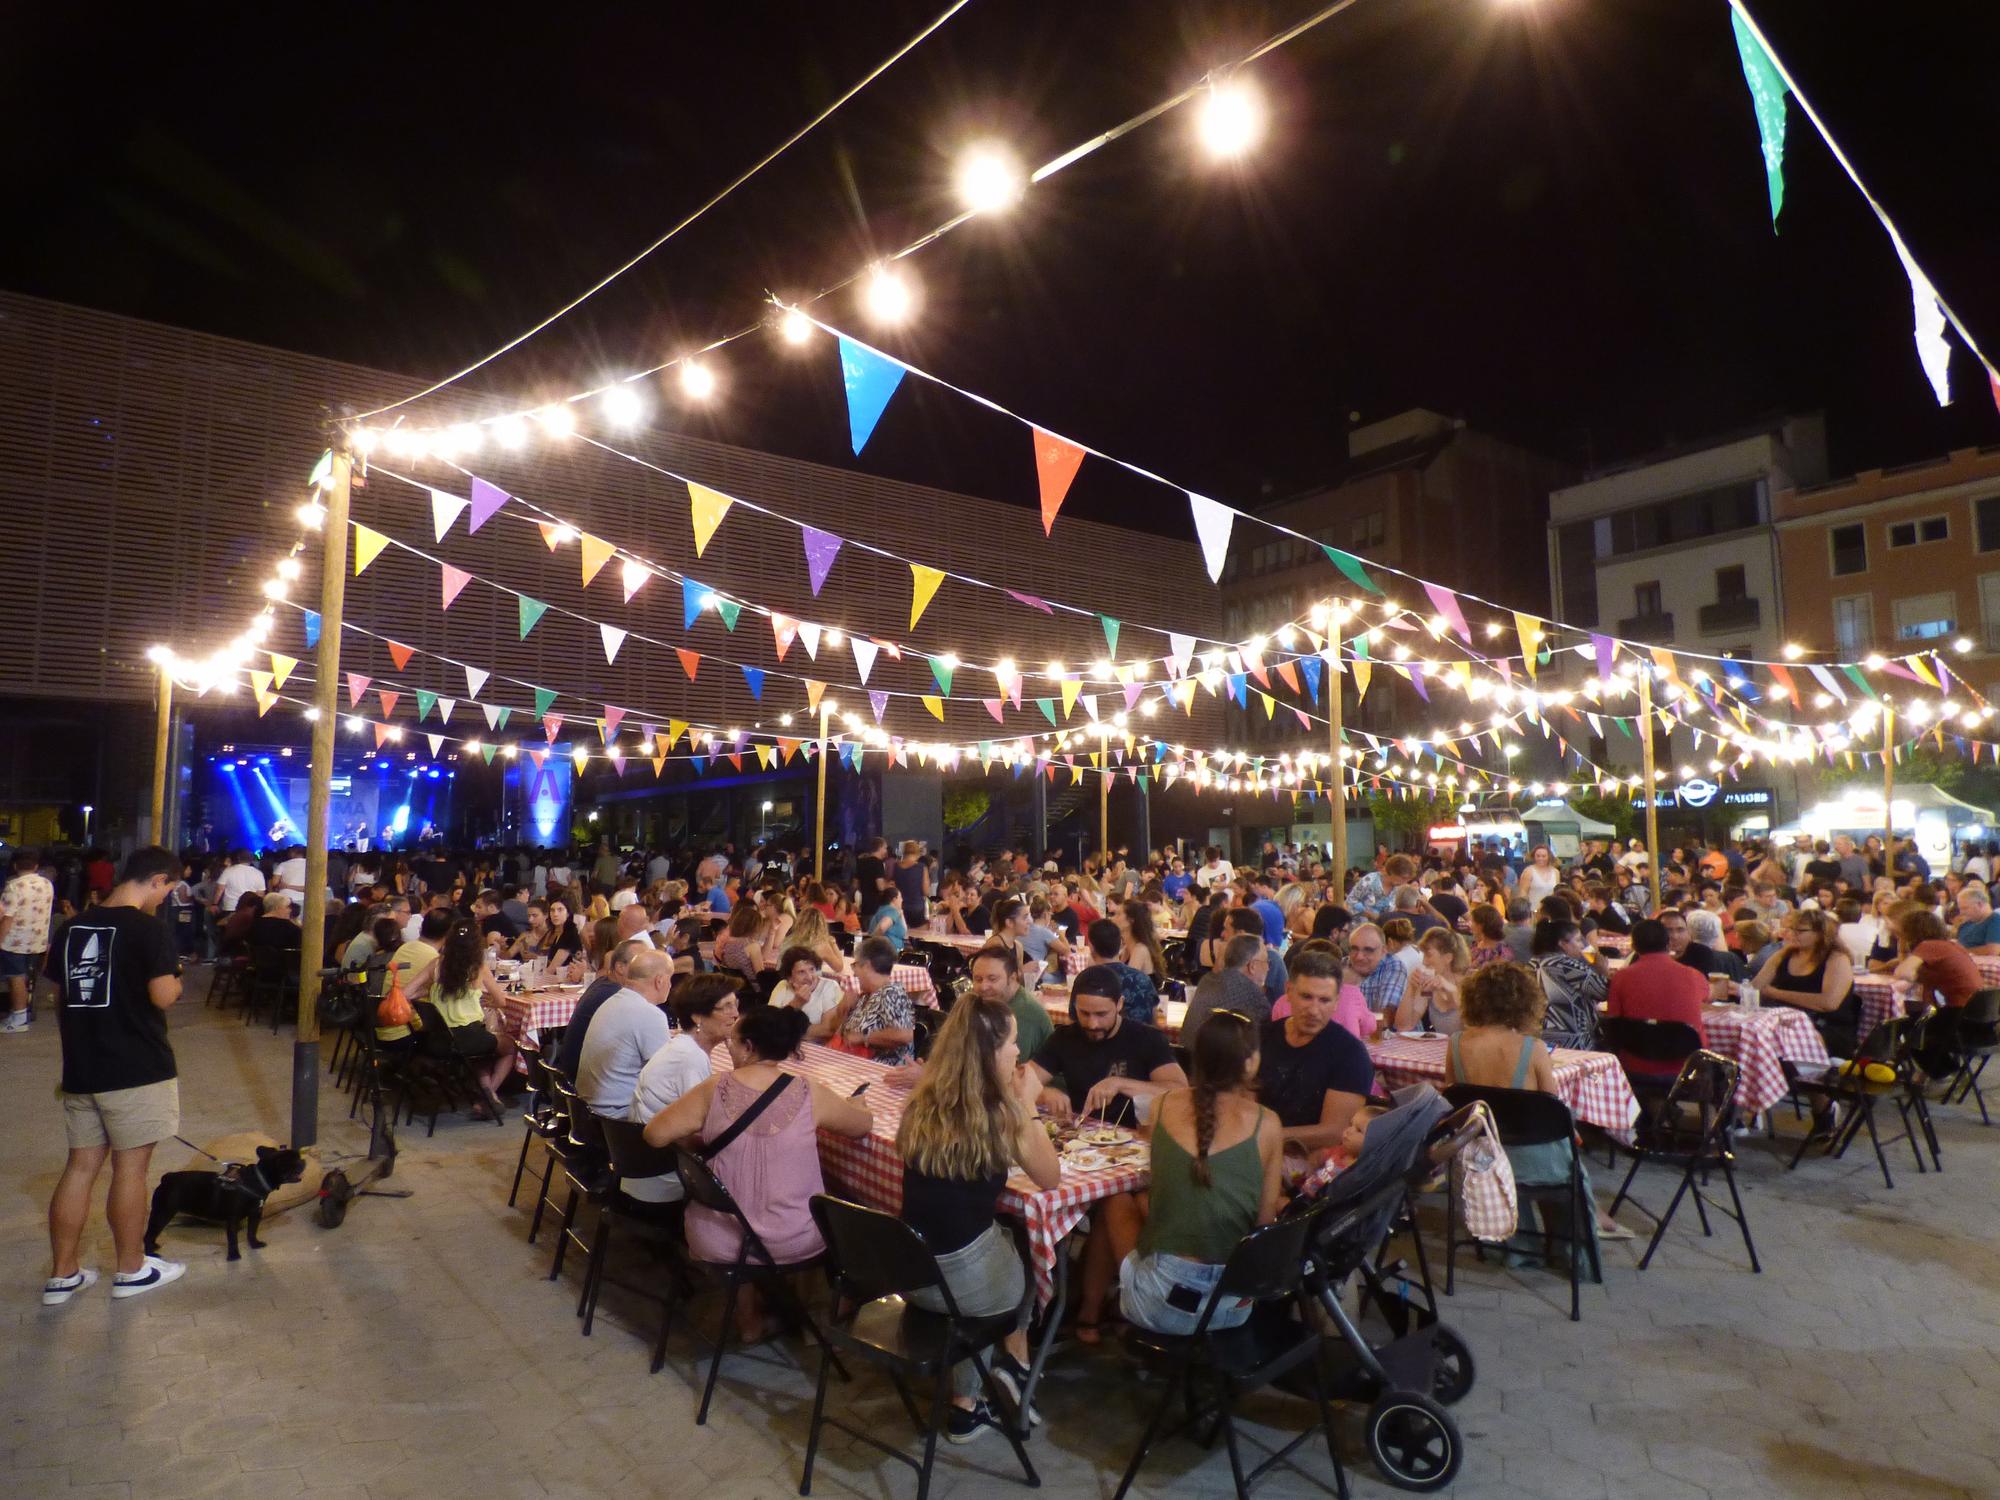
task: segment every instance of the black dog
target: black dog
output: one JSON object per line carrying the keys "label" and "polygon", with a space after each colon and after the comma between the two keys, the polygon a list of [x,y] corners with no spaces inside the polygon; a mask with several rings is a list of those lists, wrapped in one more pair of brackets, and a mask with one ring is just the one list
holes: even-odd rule
{"label": "black dog", "polygon": [[239,1260],[238,1226],[247,1222],[249,1246],[254,1249],[263,1247],[257,1233],[265,1200],[277,1185],[300,1182],[304,1169],[303,1154],[288,1147],[259,1146],[256,1163],[231,1168],[228,1173],[186,1171],[164,1174],[154,1194],[144,1241],[146,1254],[158,1254],[158,1234],[178,1214],[226,1225],[229,1261]]}

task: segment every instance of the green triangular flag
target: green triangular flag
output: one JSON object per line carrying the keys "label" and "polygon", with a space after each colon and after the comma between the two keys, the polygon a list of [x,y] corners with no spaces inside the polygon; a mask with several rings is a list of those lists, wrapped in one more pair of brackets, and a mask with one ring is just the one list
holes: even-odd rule
{"label": "green triangular flag", "polygon": [[944,665],[938,657],[933,656],[928,659],[933,676],[941,694],[948,695],[952,692],[953,676],[954,669]]}
{"label": "green triangular flag", "polygon": [[1099,620],[1106,640],[1109,653],[1115,657],[1117,652],[1120,626],[1120,620],[1100,613]]}
{"label": "green triangular flag", "polygon": [[1619,730],[1628,738],[1634,737],[1628,721],[1622,717],[1615,717],[1611,720]]}
{"label": "green triangular flag", "polygon": [[1038,698],[1034,700],[1037,707],[1052,726],[1057,724],[1054,702],[1053,698]]}
{"label": "green triangular flag", "polygon": [[557,691],[538,687],[534,689],[535,701],[534,717],[538,719],[546,716],[551,710],[558,696]]}
{"label": "green triangular flag", "polygon": [[332,450],[328,449],[323,452],[309,475],[308,485],[313,488],[323,487],[330,479],[333,457]]}
{"label": "green triangular flag", "polygon": [[1774,60],[1749,26],[1741,12],[1732,8],[1731,21],[1758,125],[1767,178],[1773,228],[1775,233],[1784,195],[1783,162],[1787,122],[1786,109],[1787,86]]}
{"label": "green triangular flag", "polygon": [[1361,661],[1369,661],[1368,637],[1365,633],[1354,638],[1349,642],[1355,659]]}
{"label": "green triangular flag", "polygon": [[1848,664],[1842,666],[1841,670],[1853,683],[1871,698],[1879,700],[1879,695],[1858,667]]}
{"label": "green triangular flag", "polygon": [[496,707],[490,728],[495,732],[504,731],[512,710],[508,707]]}
{"label": "green triangular flag", "polygon": [[486,764],[490,765],[498,747],[491,744],[482,744],[481,752]]}
{"label": "green triangular flag", "polygon": [[422,722],[434,708],[438,695],[434,692],[419,689],[415,693],[419,714],[419,721]]}
{"label": "green triangular flag", "polygon": [[548,606],[544,603],[525,595],[520,595],[518,600],[519,612],[519,637],[525,640],[545,612]]}
{"label": "green triangular flag", "polygon": [[726,599],[719,599],[716,608],[727,630],[734,632],[743,606],[738,601]]}
{"label": "green triangular flag", "polygon": [[1384,591],[1368,573],[1358,557],[1322,543],[1323,550],[1331,562],[1352,582],[1364,590],[1380,595]]}

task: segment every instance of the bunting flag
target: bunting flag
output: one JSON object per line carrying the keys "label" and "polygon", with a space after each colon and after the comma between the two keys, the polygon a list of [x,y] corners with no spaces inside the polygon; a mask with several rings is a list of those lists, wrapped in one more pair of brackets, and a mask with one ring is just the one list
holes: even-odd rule
{"label": "bunting flag", "polygon": [[490,766],[499,748],[497,745],[488,743],[480,746],[480,752],[486,765]]}
{"label": "bunting flag", "polygon": [[942,721],[945,717],[942,699],[934,695],[922,695],[920,700],[925,708],[938,720]]}
{"label": "bunting flag", "polygon": [[629,559],[622,565],[621,574],[623,589],[623,602],[629,603],[636,594],[653,576],[649,567],[635,559]]}
{"label": "bunting flag", "polygon": [[273,687],[273,674],[262,670],[252,670],[249,675],[260,718],[266,715],[279,700],[279,696]]}
{"label": "bunting flag", "polygon": [[879,650],[876,642],[858,636],[849,637],[860,681],[865,685]]}
{"label": "bunting flag", "polygon": [[1783,164],[1786,129],[1786,98],[1788,90],[1780,70],[1742,14],[1732,7],[1731,20],[1745,78],[1750,92],[1758,126],[1767,179],[1772,225],[1775,234],[1784,196]]}
{"label": "bunting flag", "polygon": [[553,707],[558,695],[555,690],[536,687],[534,691],[535,706],[533,715],[538,718],[547,714]]}
{"label": "bunting flag", "polygon": [[1170,649],[1168,669],[1170,677],[1178,678],[1185,675],[1196,644],[1195,636],[1175,633],[1169,633]]}
{"label": "bunting flag", "polygon": [[1066,675],[1061,682],[1060,687],[1063,717],[1067,719],[1072,713],[1080,691],[1081,683],[1079,678]]}
{"label": "bunting flag", "polygon": [[839,357],[848,410],[852,450],[858,457],[871,436],[888,402],[903,379],[906,367],[841,334],[838,338]]}
{"label": "bunting flag", "polygon": [[1085,450],[1073,442],[1038,428],[1033,428],[1033,443],[1040,493],[1040,506],[1046,536],[1051,534],[1053,522],[1064,501],[1085,454]]}
{"label": "bunting flag", "polygon": [[1467,645],[1473,644],[1471,632],[1458,597],[1452,590],[1430,582],[1423,582],[1423,587],[1435,610]]}
{"label": "bunting flag", "polygon": [[816,598],[819,594],[842,544],[841,538],[812,526],[801,526],[802,540],[809,573],[811,591]]}
{"label": "bunting flag", "polygon": [[1192,517],[1211,581],[1218,583],[1225,563],[1235,512],[1215,501],[1188,491]]}
{"label": "bunting flag", "polygon": [[954,668],[946,664],[941,657],[932,656],[927,658],[934,679],[941,694],[948,696],[952,690]]}
{"label": "bunting flag", "polygon": [[448,564],[441,564],[441,608],[448,610],[472,577],[470,573]]}
{"label": "bunting flag", "polygon": [[1891,227],[1890,232],[1893,246],[1910,279],[1914,311],[1914,330],[1919,359],[1940,407],[1951,404],[1949,372],[1950,347],[1944,337],[1946,321],[1934,287],[1911,256],[1900,235]]}
{"label": "bunting flag", "polygon": [[1117,650],[1121,622],[1117,619],[1100,613],[1098,619],[1107,643],[1108,652],[1115,657]]}
{"label": "bunting flag", "polygon": [[746,665],[740,667],[753,700],[761,701],[765,675],[764,670]]}
{"label": "bunting flag", "polygon": [[372,680],[369,676],[348,671],[346,678],[349,693],[350,707],[358,707]]}
{"label": "bunting flag", "polygon": [[467,507],[469,501],[432,487],[429,492],[433,516],[435,541],[442,543],[457,518]]}
{"label": "bunting flag", "polygon": [[682,581],[683,630],[692,629],[703,609],[705,600],[710,592],[704,585],[691,578],[684,577]]}
{"label": "bunting flag", "polygon": [[869,690],[868,695],[873,716],[877,726],[881,723],[888,704],[888,692],[876,690]]}
{"label": "bunting flag", "polygon": [[538,521],[537,526],[547,549],[554,553],[570,536],[570,529],[560,522]]}
{"label": "bunting flag", "polygon": [[1608,635],[1591,633],[1590,638],[1600,678],[1610,679],[1614,674],[1617,645]]}
{"label": "bunting flag", "polygon": [[809,711],[817,713],[826,684],[806,678],[804,685],[807,696]]}
{"label": "bunting flag", "polygon": [[1364,566],[1361,559],[1352,554],[1323,543],[1322,548],[1331,563],[1351,582],[1365,591],[1381,596],[1384,591]]}
{"label": "bunting flag", "polygon": [[400,692],[377,686],[375,690],[382,708],[383,718],[388,719],[393,717],[395,707],[401,696]]}
{"label": "bunting flag", "polygon": [[441,697],[436,699],[441,723],[448,724],[453,710],[456,706],[456,700]]}
{"label": "bunting flag", "polygon": [[608,744],[615,738],[626,714],[625,709],[606,704],[604,708],[604,715],[598,721],[601,741]]}
{"label": "bunting flag", "polygon": [[822,631],[819,625],[800,622],[798,629],[798,637],[805,646],[809,658],[816,661]]}
{"label": "bunting flag", "polygon": [[435,706],[437,699],[437,693],[428,690],[418,689],[415,694],[419,723],[423,722]]}
{"label": "bunting flag", "polygon": [[1318,703],[1323,667],[1322,661],[1316,656],[1307,656],[1299,658],[1298,665],[1305,680],[1309,700]]}
{"label": "bunting flag", "polygon": [[1045,614],[1054,615],[1053,607],[1046,601],[1036,596],[1009,589],[1005,590],[1011,598],[1024,605]]}
{"label": "bunting flag", "polygon": [[379,723],[372,725],[376,749],[379,751],[389,740],[392,732],[390,726]]}
{"label": "bunting flag", "polygon": [[389,539],[386,535],[356,522],[355,527],[355,544],[353,574],[358,577],[376,559],[388,543]]}
{"label": "bunting flag", "polygon": [[564,719],[564,715],[551,713],[543,717],[542,724],[546,741],[552,746],[558,739]]}
{"label": "bunting flag", "polygon": [[1809,664],[1809,669],[1824,689],[1838,701],[1844,704],[1847,700],[1846,693],[1837,680],[1825,666],[1816,664]]}
{"label": "bunting flag", "polygon": [[320,638],[321,626],[321,617],[317,611],[307,610],[303,612],[304,639],[308,649],[315,648]]}
{"label": "bunting flag", "polygon": [[1058,721],[1055,711],[1055,700],[1051,698],[1034,698],[1034,704],[1052,726],[1058,725]]}
{"label": "bunting flag", "polygon": [[799,632],[799,623],[781,614],[773,613],[770,618],[774,636],[776,657],[781,664],[784,660],[787,652]]}
{"label": "bunting flag", "polygon": [[942,570],[921,564],[911,563],[913,593],[910,614],[910,628],[914,629],[946,576]]}
{"label": "bunting flag", "polygon": [[272,651],[270,658],[273,683],[275,687],[282,688],[293,670],[298,666],[298,659]]}
{"label": "bunting flag", "polygon": [[586,533],[579,537],[582,584],[587,588],[616,551],[616,547],[610,542]]}
{"label": "bunting flag", "polygon": [[1002,699],[981,699],[983,705],[996,722],[1004,722],[1004,716]]}
{"label": "bunting flag", "polygon": [[737,625],[743,606],[737,601],[724,597],[718,599],[715,608],[727,631],[733,632]]}
{"label": "bunting flag", "polygon": [[[1353,655],[1351,667],[1356,686],[1357,703],[1365,697],[1372,677],[1372,668],[1369,657],[1366,634],[1355,637],[1350,644]],[[1334,685],[1328,691],[1338,691],[1338,686]]]}
{"label": "bunting flag", "polygon": [[385,639],[384,644],[398,672],[405,671],[414,653],[414,648],[396,641]]}
{"label": "bunting flag", "polygon": [[[666,742],[666,749],[670,751],[678,740],[688,734],[690,726],[686,721],[670,720]],[[688,737],[691,749],[693,744],[692,738]]]}
{"label": "bunting flag", "polygon": [[509,707],[494,705],[481,705],[490,732],[500,732],[504,729],[512,711]]}
{"label": "bunting flag", "polygon": [[470,487],[470,516],[468,528],[469,532],[477,532],[483,524],[505,505],[510,497],[505,491],[479,478],[473,478]]}
{"label": "bunting flag", "polygon": [[432,733],[426,736],[432,758],[440,754],[446,737],[441,734]]}
{"label": "bunting flag", "polygon": [[688,482],[696,556],[701,556],[733,503],[732,497],[699,484]]}
{"label": "bunting flag", "polygon": [[519,638],[525,640],[549,607],[544,603],[525,595],[520,595],[518,599]]}
{"label": "bunting flag", "polygon": [[699,665],[701,658],[698,652],[683,648],[676,648],[676,655],[689,681],[696,680]]}
{"label": "bunting flag", "polygon": [[615,663],[618,652],[627,637],[628,631],[608,624],[599,624],[600,636],[607,664]]}

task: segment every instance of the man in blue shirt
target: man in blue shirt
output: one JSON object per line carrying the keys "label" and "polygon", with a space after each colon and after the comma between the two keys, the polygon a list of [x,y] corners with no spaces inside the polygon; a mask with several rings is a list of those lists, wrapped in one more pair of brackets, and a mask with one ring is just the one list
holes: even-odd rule
{"label": "man in blue shirt", "polygon": [[1187,873],[1184,862],[1180,857],[1174,857],[1170,862],[1170,871],[1162,882],[1164,894],[1171,900],[1177,902],[1192,883],[1192,877]]}
{"label": "man in blue shirt", "polygon": [[1285,924],[1283,912],[1274,899],[1275,888],[1268,871],[1260,871],[1251,881],[1255,898],[1249,905],[1262,918],[1264,941],[1273,946],[1282,945],[1285,937]]}
{"label": "man in blue shirt", "polygon": [[1254,907],[1234,907],[1226,911],[1226,926],[1232,932],[1256,936],[1265,941],[1267,970],[1265,981],[1266,993],[1273,1005],[1286,991],[1289,976],[1285,963],[1277,948],[1266,939],[1263,917]]}
{"label": "man in blue shirt", "polygon": [[1392,1016],[1402,999],[1409,972],[1401,962],[1389,958],[1381,929],[1372,923],[1362,923],[1349,931],[1348,960],[1344,980],[1359,987],[1372,1012]]}
{"label": "man in blue shirt", "polygon": [[1957,904],[1960,921],[1955,934],[1956,941],[1972,955],[2000,955],[2000,915],[1993,911],[1990,895],[1985,887],[1969,883],[1961,890]]}

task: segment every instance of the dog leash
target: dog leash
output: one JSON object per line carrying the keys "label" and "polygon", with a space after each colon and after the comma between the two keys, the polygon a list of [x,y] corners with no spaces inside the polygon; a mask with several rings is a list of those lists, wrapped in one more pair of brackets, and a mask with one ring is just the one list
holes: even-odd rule
{"label": "dog leash", "polygon": [[230,1164],[197,1146],[177,1134],[172,1138],[200,1155],[221,1165],[230,1165]]}

